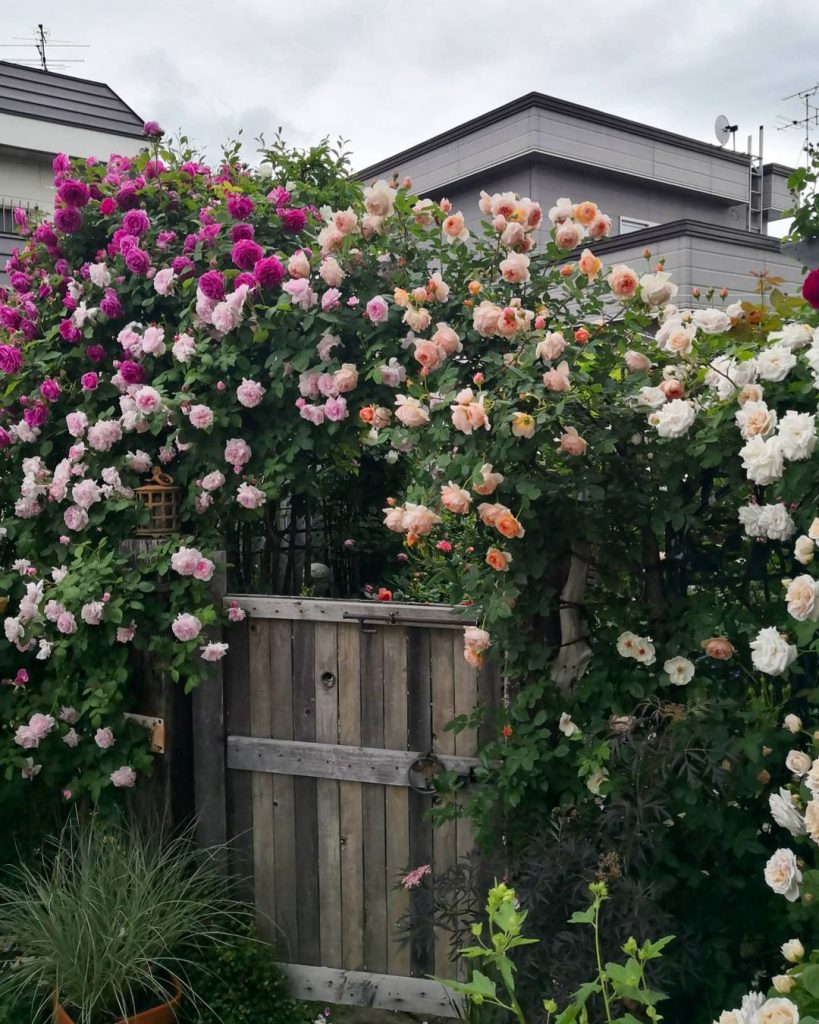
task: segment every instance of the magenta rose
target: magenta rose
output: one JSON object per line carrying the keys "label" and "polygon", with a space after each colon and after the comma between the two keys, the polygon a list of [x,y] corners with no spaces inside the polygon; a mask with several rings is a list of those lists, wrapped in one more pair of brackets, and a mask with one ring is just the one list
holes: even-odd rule
{"label": "magenta rose", "polygon": [[79,230],[83,222],[82,214],[75,207],[64,207],[55,211],[54,220],[55,226],[61,231],[66,234],[72,234]]}
{"label": "magenta rose", "polygon": [[803,285],[802,294],[804,299],[815,309],[819,309],[819,268],[810,271],[806,277]]}
{"label": "magenta rose", "polygon": [[23,359],[22,354],[19,349],[14,346],[6,345],[0,345],[0,372],[7,374],[15,374],[19,372],[23,364]]}
{"label": "magenta rose", "polygon": [[285,268],[279,259],[275,256],[271,256],[258,260],[253,269],[254,276],[262,287],[273,287],[279,283],[285,276]]}
{"label": "magenta rose", "polygon": [[81,380],[82,389],[88,391],[93,391],[97,389],[99,385],[99,380],[98,375],[94,372],[89,372],[82,375]]}
{"label": "magenta rose", "polygon": [[0,427],[0,449],[9,447],[12,443],[12,439],[10,434],[4,428]]}
{"label": "magenta rose", "polygon": [[62,181],[57,190],[57,196],[67,207],[78,208],[83,207],[88,204],[90,197],[90,189],[84,182],[72,179]]}
{"label": "magenta rose", "polygon": [[123,314],[123,309],[118,297],[113,289],[106,289],[104,298],[100,301],[100,310],[110,319],[119,319]]}
{"label": "magenta rose", "polygon": [[138,385],[144,383],[144,373],[142,368],[139,364],[129,360],[125,360],[120,364],[119,369],[120,375],[125,382],[130,385]]}
{"label": "magenta rose", "polygon": [[105,358],[105,349],[100,345],[91,345],[86,348],[86,355],[89,359],[91,361],[95,363],[101,363]]}
{"label": "magenta rose", "polygon": [[255,235],[255,229],[252,224],[241,223],[231,227],[231,239],[234,243],[244,239],[253,239]]}
{"label": "magenta rose", "polygon": [[74,343],[81,341],[81,334],[78,328],[76,328],[70,319],[62,320],[58,329],[61,336],[64,340]]}
{"label": "magenta rose", "polygon": [[45,405],[38,404],[30,407],[25,410],[23,417],[28,426],[34,429],[42,426],[46,421],[48,417],[48,412]]}
{"label": "magenta rose", "polygon": [[242,220],[248,217],[253,211],[253,202],[250,197],[239,193],[229,193],[227,201],[228,211],[234,219]]}
{"label": "magenta rose", "polygon": [[225,296],[225,279],[223,274],[216,270],[212,270],[205,273],[199,278],[198,285],[199,290],[209,299],[216,302],[224,300]]}
{"label": "magenta rose", "polygon": [[291,208],[277,211],[281,221],[281,225],[283,230],[288,233],[298,233],[304,229],[306,222],[306,214],[303,208]]}
{"label": "magenta rose", "polygon": [[164,131],[157,121],[146,121],[143,126],[143,134],[149,137],[158,137],[163,135]]}
{"label": "magenta rose", "polygon": [[122,228],[130,235],[138,237],[148,231],[150,227],[150,221],[144,210],[140,209],[132,209],[125,213],[122,220]]}
{"label": "magenta rose", "polygon": [[40,392],[47,401],[53,402],[57,400],[62,392],[59,384],[55,379],[47,378],[42,383],[40,387]]}
{"label": "magenta rose", "polygon": [[244,239],[235,243],[231,251],[231,260],[236,267],[242,270],[249,270],[253,269],[255,264],[261,260],[264,254],[261,245],[250,239]]}
{"label": "magenta rose", "polygon": [[146,275],[151,265],[149,255],[145,251],[135,248],[128,251],[125,255],[125,261],[126,265],[131,272],[138,275]]}

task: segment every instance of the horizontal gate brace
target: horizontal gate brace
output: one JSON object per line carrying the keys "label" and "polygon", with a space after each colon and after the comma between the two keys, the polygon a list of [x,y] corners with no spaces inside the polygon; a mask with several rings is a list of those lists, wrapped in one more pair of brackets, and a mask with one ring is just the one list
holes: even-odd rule
{"label": "horizontal gate brace", "polygon": [[[410,772],[419,760],[429,757],[426,753],[303,741],[295,741],[234,735],[227,738],[227,765],[229,769],[398,786],[412,786]],[[477,758],[439,754],[435,754],[444,769],[465,778],[470,778],[474,769],[481,764]]]}
{"label": "horizontal gate brace", "polygon": [[375,624],[460,628],[477,623],[465,606],[456,607],[419,603],[391,602],[388,607],[375,601],[285,597],[245,594],[229,594],[224,597],[225,606],[235,605],[243,609],[252,619],[276,619],[290,621],[334,622],[369,621]]}
{"label": "horizontal gate brace", "polygon": [[378,615],[365,612],[359,613],[344,611],[343,616],[344,620],[358,621],[363,632],[375,632],[374,627],[378,625],[421,626],[431,626],[455,629],[459,629],[470,623],[461,621],[454,621],[450,618],[413,618],[409,616],[404,616],[397,610],[392,610],[385,615]]}

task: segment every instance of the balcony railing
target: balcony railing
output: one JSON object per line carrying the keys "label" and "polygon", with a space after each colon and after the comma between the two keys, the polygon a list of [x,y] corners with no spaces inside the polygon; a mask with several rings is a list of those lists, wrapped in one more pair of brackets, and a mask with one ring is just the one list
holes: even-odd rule
{"label": "balcony railing", "polygon": [[26,211],[29,223],[35,223],[42,219],[45,214],[35,203],[23,201],[5,196],[0,196],[0,234],[20,235],[14,220],[14,210],[19,208]]}

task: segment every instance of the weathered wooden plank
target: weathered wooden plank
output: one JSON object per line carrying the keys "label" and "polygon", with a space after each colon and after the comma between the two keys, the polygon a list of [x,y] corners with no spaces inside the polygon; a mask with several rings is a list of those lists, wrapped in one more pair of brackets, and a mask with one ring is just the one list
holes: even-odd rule
{"label": "weathered wooden plank", "polygon": [[[297,852],[295,830],[295,795],[293,777],[274,775],[274,819],[275,899],[277,915],[278,942],[287,958],[294,959],[298,956],[298,920],[296,887],[294,883],[296,876]],[[272,714],[272,737],[284,740],[292,740],[294,733],[293,709],[292,628],[289,622],[272,622],[269,636],[271,653],[270,658]]]}
{"label": "weathered wooden plank", "polygon": [[[409,786],[409,769],[413,762],[423,754],[418,751],[387,750],[376,747],[355,747],[344,745],[275,740],[243,736],[230,736],[228,740],[228,765],[231,769],[324,779],[333,779],[402,787]],[[467,776],[478,763],[477,759],[443,754],[440,759],[446,769]]]}
{"label": "weathered wooden plank", "polygon": [[446,627],[461,628],[465,625],[474,624],[475,619],[466,608],[456,608],[446,605],[420,605],[400,603],[390,603],[388,607],[369,601],[343,601],[312,598],[276,597],[257,595],[227,595],[225,601],[234,601],[254,618],[275,618],[293,621],[357,622],[361,620],[398,624],[424,624]]}
{"label": "weathered wooden plank", "polygon": [[[274,823],[274,804],[273,779],[268,773],[254,772],[252,776],[252,798],[254,886],[257,927],[259,936],[272,943],[276,935]],[[264,620],[250,622],[249,633],[249,665],[251,734],[269,739],[272,729],[272,703],[270,629],[272,623]]]}
{"label": "weathered wooden plank", "polygon": [[[387,911],[388,944],[387,949],[387,969],[390,974],[410,975],[410,944],[398,932],[399,924],[407,927],[409,911],[409,892],[400,886],[400,878],[406,872],[409,849],[409,813],[408,792],[406,788],[388,787],[385,791]],[[384,741],[387,751],[405,751],[408,745],[407,633],[402,626],[384,630],[383,645],[384,671]]]}
{"label": "weathered wooden plank", "polygon": [[[385,973],[387,962],[387,906],[385,797],[383,785],[365,787],[362,795],[363,811],[364,919],[365,969],[377,973]],[[384,747],[384,720],[383,627],[371,632],[362,631],[360,639],[361,647],[361,715],[362,743],[372,747]]]}
{"label": "weathered wooden plank", "polygon": [[[454,733],[444,728],[454,718],[455,706],[453,651],[452,637],[448,633],[435,629],[431,635],[432,721],[433,737],[433,749],[440,755],[453,755],[455,750]],[[438,880],[449,870],[455,866],[457,858],[457,837],[455,820],[448,820],[433,829],[433,881]],[[454,977],[456,966],[451,950],[450,932],[439,925],[435,930],[434,964],[436,974],[441,977]]]}
{"label": "weathered wooden plank", "polygon": [[[362,783],[342,780],[339,784],[341,850],[342,962],[346,969],[361,971],[364,966],[364,904]],[[339,742],[357,747],[361,745],[360,627],[355,624],[339,624],[338,630]]]}
{"label": "weathered wooden plank", "polygon": [[[455,636],[453,642],[454,709],[456,717],[462,715],[469,715],[476,707],[478,700],[477,671],[464,660],[462,651],[463,645],[461,637]],[[466,857],[472,850],[474,845],[474,837],[471,819],[464,815],[456,821],[456,845],[458,858]],[[478,737],[475,729],[465,729],[454,736],[455,753],[460,756],[475,757],[478,749]]]}
{"label": "weathered wooden plank", "polygon": [[427,1016],[463,1018],[465,1010],[461,1000],[439,983],[429,979],[400,977],[386,974],[368,973],[296,964],[280,964],[289,982],[290,992],[295,998],[327,1004],[344,1004],[371,1007],[377,1009],[399,1011]]}
{"label": "weathered wooden plank", "polygon": [[[317,780],[318,861],[320,904],[320,931],[321,965],[328,967],[342,967],[340,829],[339,788],[336,780]],[[333,623],[316,623],[314,665],[316,710],[316,741],[332,745],[338,743],[338,682],[337,625]]]}
{"label": "weathered wooden plank", "polygon": [[500,669],[496,660],[487,658],[478,673],[478,693],[480,705],[485,709],[484,721],[478,731],[478,738],[479,748],[497,737],[498,726],[496,721],[498,709],[502,702],[502,682]]}
{"label": "weathered wooden plank", "polygon": [[[249,903],[253,901],[252,790],[252,776],[245,772],[226,770],[227,826],[230,843],[229,856],[231,871],[239,881],[240,891]],[[227,638],[230,648],[230,657],[226,659],[225,696],[225,733],[237,732],[245,735],[250,732],[249,665],[249,633],[250,619],[228,627]]]}
{"label": "weathered wooden plank", "polygon": [[[295,833],[297,853],[295,883],[297,898],[299,939],[298,950],[299,963],[321,964],[319,887],[318,872],[318,831],[316,778],[295,776],[293,781],[295,804]],[[295,621],[293,625],[293,705],[294,739],[309,742],[316,741],[316,696],[314,670],[315,648],[315,625],[311,622]]]}
{"label": "weathered wooden plank", "polygon": [[[430,630],[414,628],[408,631],[408,744],[414,750],[428,752],[432,747],[430,649]],[[410,891],[411,937],[410,951],[412,974],[423,977],[433,972],[434,966],[433,902],[430,880],[426,879],[421,886]],[[409,795],[410,834],[408,866],[411,870],[424,865],[433,865],[432,826],[426,816],[431,804],[431,798],[412,791]]]}

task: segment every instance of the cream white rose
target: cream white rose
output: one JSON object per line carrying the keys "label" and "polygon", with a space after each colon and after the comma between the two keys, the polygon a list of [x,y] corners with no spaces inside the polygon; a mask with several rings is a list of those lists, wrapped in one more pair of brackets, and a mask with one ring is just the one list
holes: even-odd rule
{"label": "cream white rose", "polygon": [[669,438],[678,438],[686,435],[695,421],[696,415],[694,408],[690,403],[682,399],[674,399],[651,415],[650,421],[657,431],[659,436]]}
{"label": "cream white rose", "polygon": [[792,793],[787,789],[782,787],[778,794],[772,793],[769,797],[769,804],[771,815],[776,824],[790,832],[794,836],[804,835],[806,830],[805,822],[795,805]]}
{"label": "cream white rose", "polygon": [[[802,880],[802,874],[798,867],[795,854],[790,849],[780,848],[772,856],[767,863],[764,872],[765,881],[772,890],[779,895],[783,895],[789,902],[795,902],[799,897],[799,885]],[[752,1020],[757,1021],[758,1013]],[[795,1024],[799,1021],[797,1016]]]}
{"label": "cream white rose", "polygon": [[811,793],[815,797],[819,796],[819,759],[814,759],[807,773],[804,778],[804,782],[806,786]]}
{"label": "cream white rose", "polygon": [[799,1012],[797,1006],[787,998],[770,998],[762,1005],[751,1018],[750,1024],[799,1024]]}
{"label": "cream white rose", "polygon": [[780,479],[784,470],[784,458],[780,439],[776,436],[766,439],[756,435],[748,441],[740,451],[743,467],[749,480],[757,485],[764,486],[774,482]]}
{"label": "cream white rose", "polygon": [[794,559],[803,565],[807,565],[815,558],[815,543],[808,535],[802,535],[795,541],[794,554]]}
{"label": "cream white rose", "polygon": [[796,715],[791,713],[791,714],[786,715],[783,721],[783,727],[793,734],[797,734],[802,730],[803,726],[802,720]]}
{"label": "cream white rose", "polygon": [[781,675],[793,662],[797,656],[797,648],[789,644],[775,627],[768,627],[759,631],[756,638],[749,645],[752,652],[752,663],[757,670],[770,675]]}
{"label": "cream white rose", "polygon": [[715,358],[709,365],[709,369],[705,377],[705,384],[716,389],[719,398],[726,399],[733,395],[735,391],[755,382],[757,375],[757,367],[756,360],[752,359],[740,362],[727,356]]}
{"label": "cream white rose", "polygon": [[764,350],[756,357],[756,364],[757,372],[760,379],[775,382],[782,382],[796,363],[796,358],[789,349],[781,345],[775,345]]}
{"label": "cream white rose", "polygon": [[790,581],[786,591],[787,611],[796,621],[817,621],[819,617],[819,601],[817,601],[817,592],[816,583],[810,575],[803,574]]}
{"label": "cream white rose", "polygon": [[799,413],[789,409],[779,423],[778,434],[785,459],[793,461],[801,461],[807,459],[813,452],[817,443],[815,416],[808,413]]}
{"label": "cream white rose", "polygon": [[787,994],[792,991],[792,990],[796,984],[796,978],[786,975],[778,975],[772,977],[772,985],[777,992],[783,994]]}
{"label": "cream white rose", "polygon": [[569,713],[563,712],[560,717],[558,728],[565,736],[570,737],[580,732],[580,730],[576,723],[573,722]]}
{"label": "cream white rose", "polygon": [[693,321],[700,330],[707,334],[721,334],[731,329],[731,318],[720,310],[714,308],[698,309],[693,314]]}
{"label": "cream white rose", "polygon": [[804,957],[805,953],[804,946],[798,938],[794,938],[786,941],[781,947],[781,952],[785,960],[790,963],[799,963]]}
{"label": "cream white rose", "polygon": [[671,281],[671,273],[659,271],[653,274],[644,274],[639,278],[640,295],[643,302],[652,307],[656,307],[667,303],[676,296],[679,287]]}
{"label": "cream white rose", "polygon": [[790,539],[796,531],[795,523],[782,503],[763,505],[757,524],[759,529],[763,531],[762,535],[772,540],[783,541]]}
{"label": "cream white rose", "polygon": [[792,351],[811,344],[814,336],[814,330],[810,325],[804,324],[792,323],[784,326],[781,331],[770,332],[767,337],[768,341],[772,344],[777,344],[787,348]]}
{"label": "cream white rose", "polygon": [[804,824],[806,832],[815,843],[819,844],[819,799],[813,798],[807,805],[805,809]]}
{"label": "cream white rose", "polygon": [[637,400],[639,406],[655,409],[659,408],[665,404],[667,400],[666,396],[662,389],[658,387],[643,386],[639,390]]}
{"label": "cream white rose", "polygon": [[810,755],[800,750],[791,750],[786,757],[785,764],[789,771],[798,778],[800,778],[808,774],[812,768],[813,762]]}
{"label": "cream white rose", "polygon": [[680,656],[676,656],[666,661],[663,667],[665,672],[667,673],[672,684],[681,686],[686,685],[693,679],[695,672],[695,668],[692,662],[687,658]]}
{"label": "cream white rose", "polygon": [[748,440],[756,436],[766,438],[773,434],[777,424],[777,415],[775,411],[770,409],[764,401],[746,401],[735,415],[735,420],[743,437]]}

